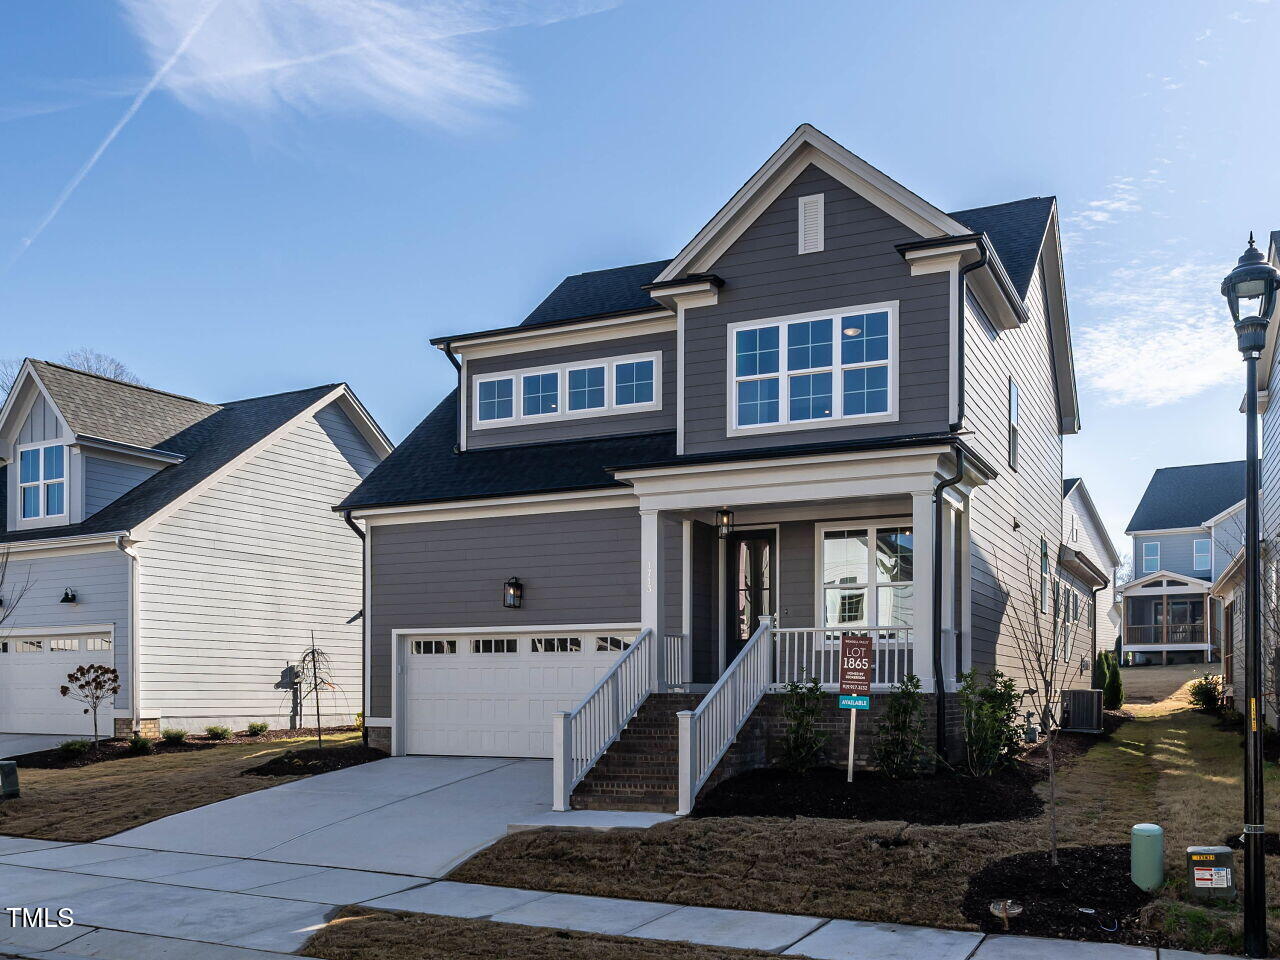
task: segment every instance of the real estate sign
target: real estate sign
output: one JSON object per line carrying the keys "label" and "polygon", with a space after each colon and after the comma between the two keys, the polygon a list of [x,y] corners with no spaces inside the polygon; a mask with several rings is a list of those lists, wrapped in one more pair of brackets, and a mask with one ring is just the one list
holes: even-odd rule
{"label": "real estate sign", "polygon": [[852,782],[856,743],[856,723],[857,711],[869,709],[872,677],[872,638],[864,635],[842,634],[838,675],[839,683],[839,707],[850,710],[850,724],[847,769],[848,782]]}

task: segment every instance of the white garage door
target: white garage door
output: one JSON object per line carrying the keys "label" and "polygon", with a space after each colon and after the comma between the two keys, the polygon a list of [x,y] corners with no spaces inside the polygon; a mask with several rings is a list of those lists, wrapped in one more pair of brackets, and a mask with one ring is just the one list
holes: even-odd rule
{"label": "white garage door", "polygon": [[[59,688],[66,683],[67,674],[83,664],[102,664],[110,666],[113,660],[112,640],[104,636],[10,636],[0,641],[0,733],[62,734],[88,737],[92,732],[92,718],[84,714],[84,704],[59,695]],[[99,733],[111,736],[113,705],[106,701],[99,710]]]}
{"label": "white garage door", "polygon": [[405,751],[410,754],[548,758],[552,756],[551,714],[574,708],[635,638],[632,634],[623,637],[589,633],[558,636],[409,637],[405,643],[404,706]]}

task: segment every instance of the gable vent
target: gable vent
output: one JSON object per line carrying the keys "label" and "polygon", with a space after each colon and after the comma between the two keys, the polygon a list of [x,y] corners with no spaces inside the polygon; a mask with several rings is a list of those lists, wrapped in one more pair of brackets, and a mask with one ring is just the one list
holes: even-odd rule
{"label": "gable vent", "polygon": [[815,194],[799,198],[799,254],[821,252],[824,248],[824,194]]}

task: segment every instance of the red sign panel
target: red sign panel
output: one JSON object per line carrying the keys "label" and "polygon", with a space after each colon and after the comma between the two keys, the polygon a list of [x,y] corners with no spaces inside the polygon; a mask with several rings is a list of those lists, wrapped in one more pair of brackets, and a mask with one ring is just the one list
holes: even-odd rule
{"label": "red sign panel", "polygon": [[839,695],[860,695],[865,696],[870,694],[873,670],[871,637],[844,633],[841,638],[841,647],[839,671]]}

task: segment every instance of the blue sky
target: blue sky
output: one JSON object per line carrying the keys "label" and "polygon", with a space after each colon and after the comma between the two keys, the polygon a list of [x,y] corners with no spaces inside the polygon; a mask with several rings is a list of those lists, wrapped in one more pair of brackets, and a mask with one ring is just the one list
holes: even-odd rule
{"label": "blue sky", "polygon": [[672,256],[799,123],[808,121],[946,211],[1036,195],[1058,195],[1067,235],[1066,263],[1085,430],[1067,441],[1067,472],[1082,474],[1117,538],[1155,466],[1239,458],[1244,424],[1236,410],[1243,372],[1216,288],[1249,233],[1280,227],[1280,195],[1273,170],[1280,134],[1266,86],[1280,23],[1280,1],[998,3],[692,2],[353,0],[46,0],[6,6],[0,53],[0,299],[5,354],[54,358],[82,344],[120,357],[152,385],[217,401],[345,379],[398,440],[452,387],[452,368],[426,341],[438,334],[517,323],[564,274]]}

